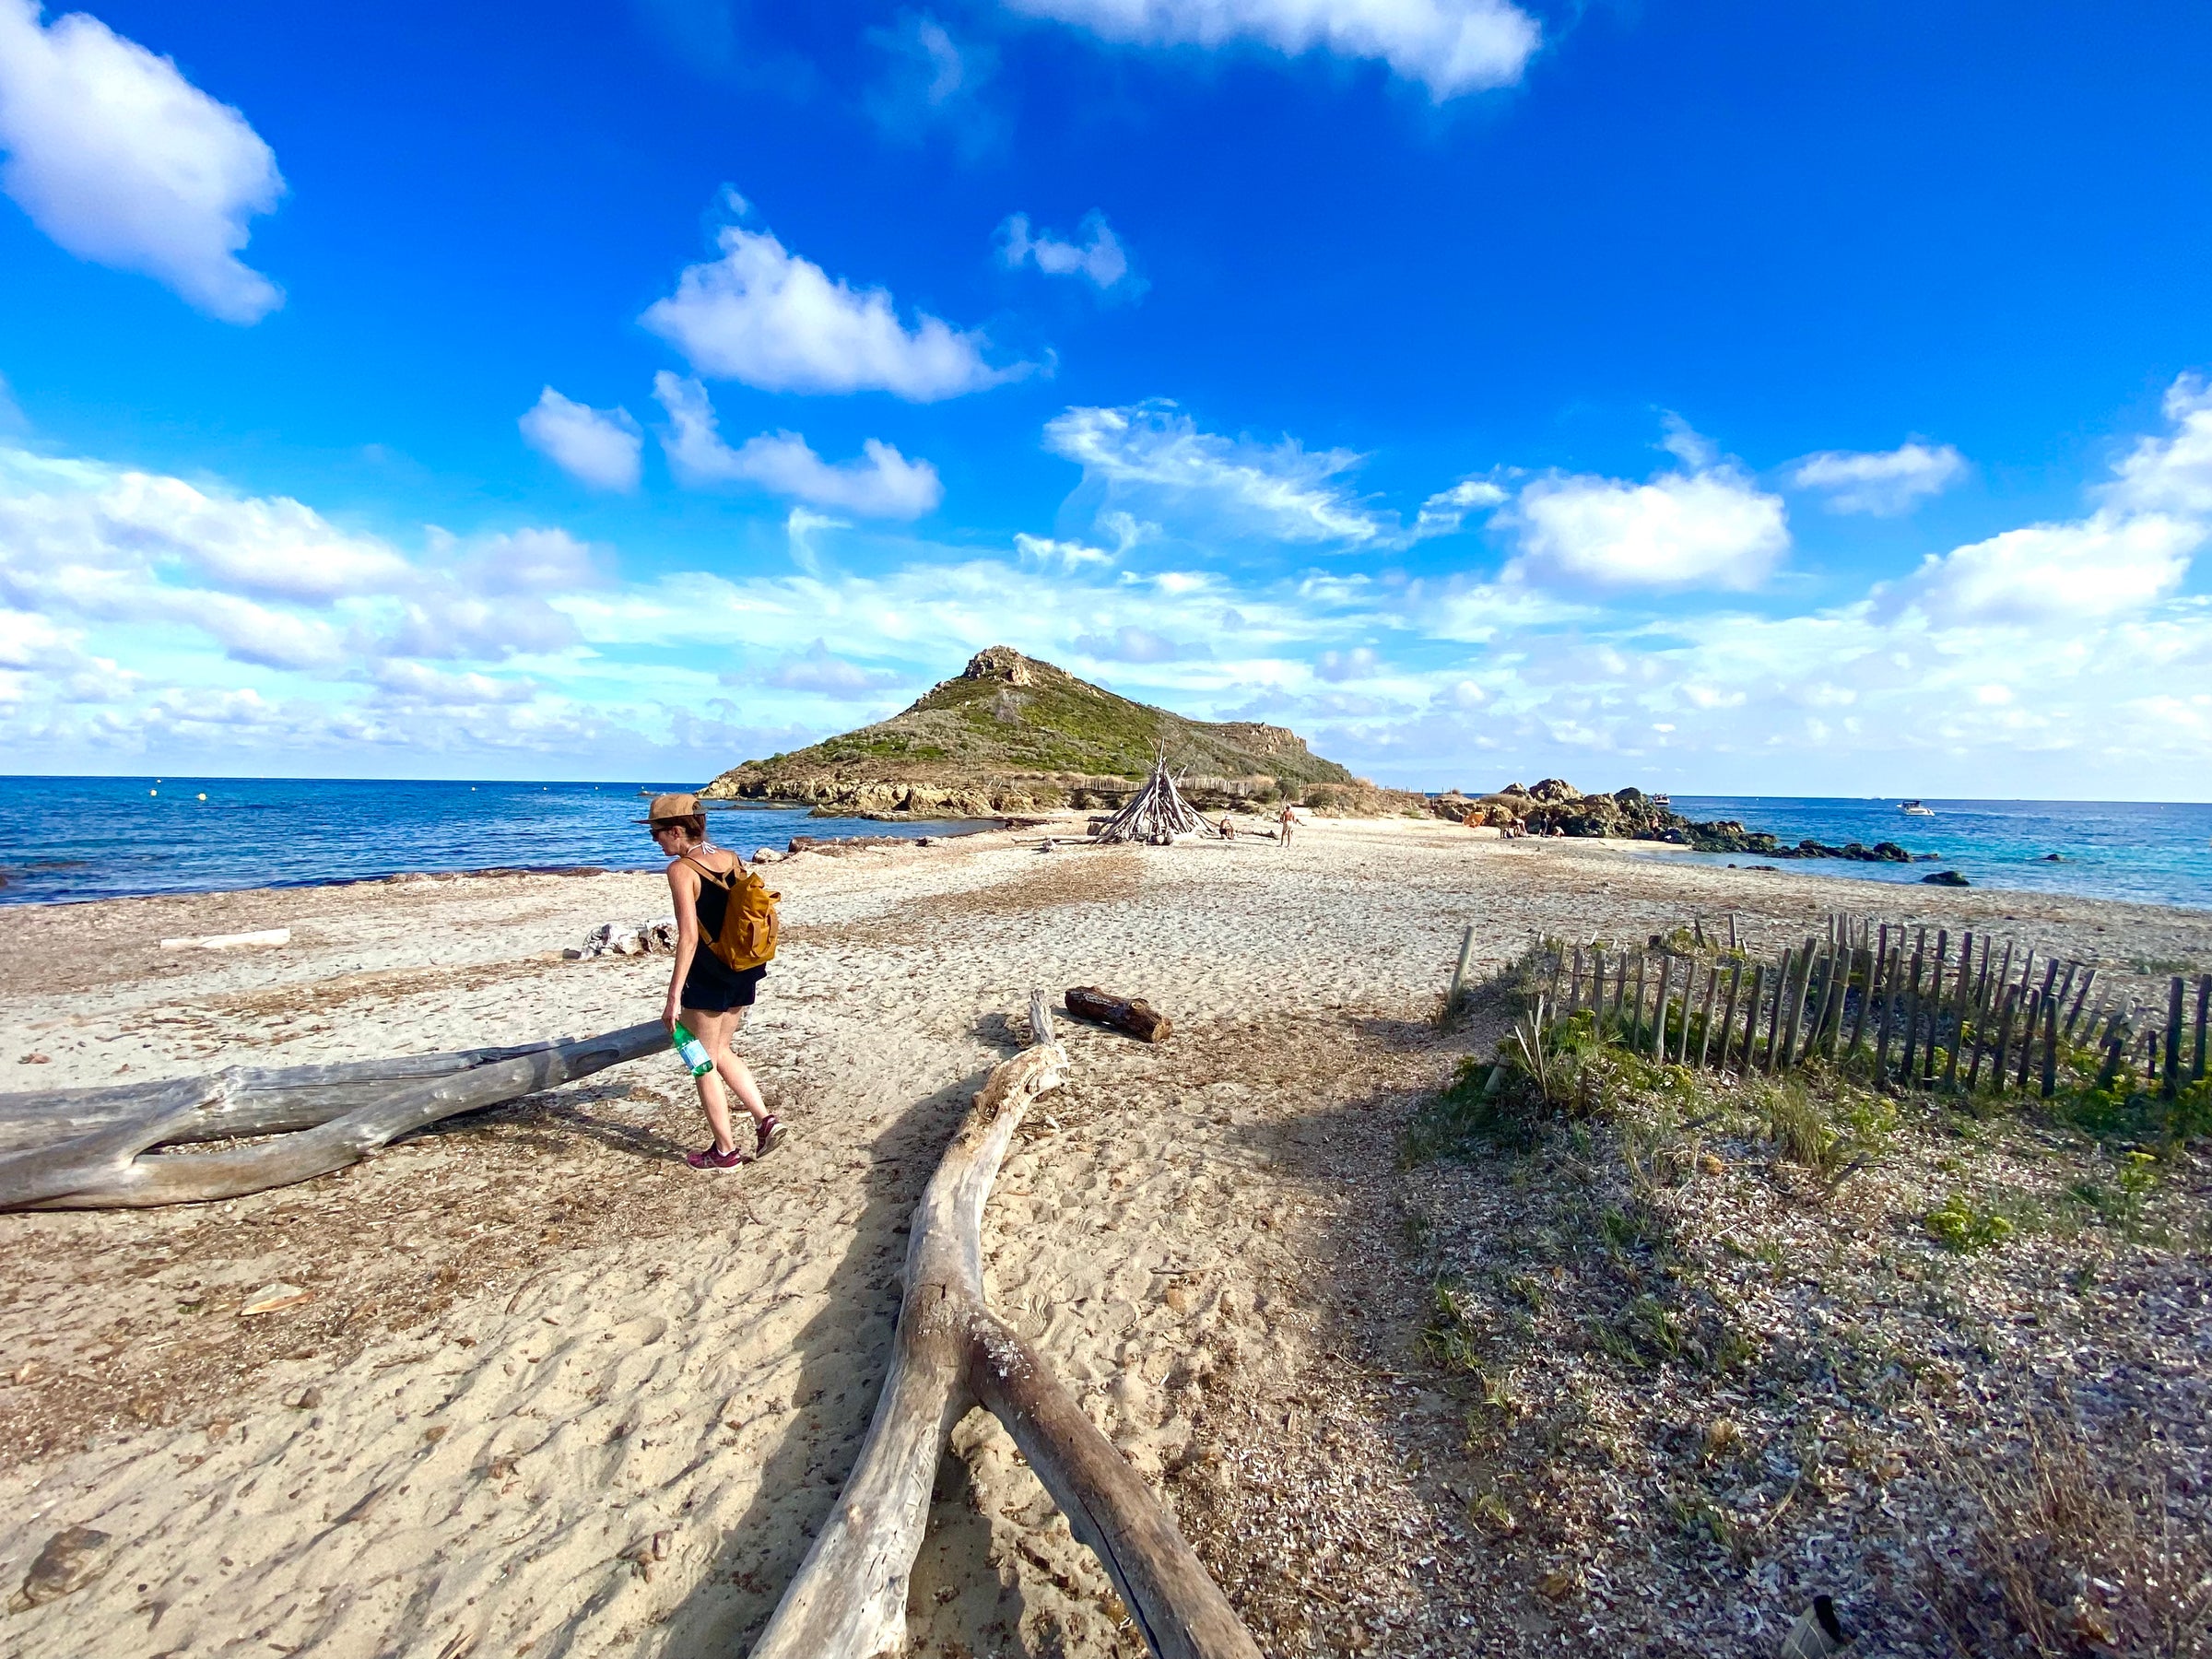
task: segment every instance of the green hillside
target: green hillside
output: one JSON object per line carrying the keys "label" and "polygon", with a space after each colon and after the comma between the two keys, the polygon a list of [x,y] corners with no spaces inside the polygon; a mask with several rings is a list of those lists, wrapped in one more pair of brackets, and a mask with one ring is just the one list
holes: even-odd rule
{"label": "green hillside", "polygon": [[908,784],[982,787],[1015,779],[1103,780],[1140,778],[1161,748],[1180,772],[1224,778],[1272,777],[1284,785],[1355,782],[1347,769],[1313,755],[1296,733],[1258,723],[1203,723],[1124,698],[1001,645],[978,653],[960,676],[939,684],[900,714],[800,750],[744,763],[719,776],[704,792],[713,797],[825,799],[825,786]]}

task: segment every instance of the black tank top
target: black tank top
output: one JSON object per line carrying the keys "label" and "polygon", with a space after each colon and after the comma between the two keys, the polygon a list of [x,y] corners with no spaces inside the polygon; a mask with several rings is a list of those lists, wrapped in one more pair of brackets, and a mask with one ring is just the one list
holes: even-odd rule
{"label": "black tank top", "polygon": [[702,861],[691,860],[693,869],[701,875],[700,888],[695,905],[701,939],[710,940],[719,936],[725,920],[730,893],[726,883],[733,882],[738,871],[735,868],[727,873],[708,871]]}

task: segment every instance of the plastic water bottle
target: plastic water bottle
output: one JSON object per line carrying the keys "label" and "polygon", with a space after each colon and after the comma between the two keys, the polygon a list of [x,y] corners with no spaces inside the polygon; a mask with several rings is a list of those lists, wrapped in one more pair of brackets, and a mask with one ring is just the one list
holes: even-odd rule
{"label": "plastic water bottle", "polygon": [[693,1077],[702,1077],[714,1069],[714,1061],[700,1040],[679,1021],[674,1026],[671,1039],[672,1046]]}

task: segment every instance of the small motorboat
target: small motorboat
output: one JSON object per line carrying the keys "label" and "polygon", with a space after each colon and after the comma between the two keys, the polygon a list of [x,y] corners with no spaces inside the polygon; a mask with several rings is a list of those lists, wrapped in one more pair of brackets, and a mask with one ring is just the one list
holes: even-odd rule
{"label": "small motorboat", "polygon": [[1900,812],[1905,816],[1930,817],[1936,816],[1933,810],[1918,800],[1906,800],[1900,805]]}

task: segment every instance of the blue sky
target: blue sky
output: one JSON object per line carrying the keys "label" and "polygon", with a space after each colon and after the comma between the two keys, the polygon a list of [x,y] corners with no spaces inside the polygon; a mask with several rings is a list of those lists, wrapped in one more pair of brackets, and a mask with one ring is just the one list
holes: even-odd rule
{"label": "blue sky", "polygon": [[2200,6],[1547,5],[1535,0],[1018,0],[908,8],[661,0],[524,8],[104,6],[88,16],[0,5],[0,769],[519,777],[691,777],[881,716],[1002,641],[1185,713],[1278,721],[1382,782],[1492,787],[1513,776],[1712,792],[2205,798],[2212,777],[2212,154],[2200,136],[2212,14]]}

